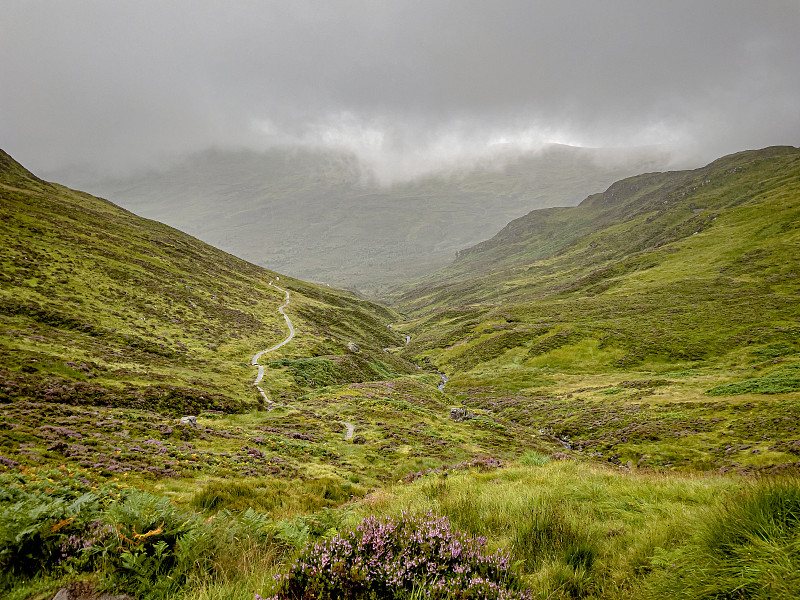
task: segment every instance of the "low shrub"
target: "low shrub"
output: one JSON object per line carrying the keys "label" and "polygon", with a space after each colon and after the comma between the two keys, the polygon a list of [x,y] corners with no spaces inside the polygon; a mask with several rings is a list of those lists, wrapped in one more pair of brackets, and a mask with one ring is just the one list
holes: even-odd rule
{"label": "low shrub", "polygon": [[756,358],[764,361],[791,355],[797,353],[797,349],[792,345],[785,343],[777,343],[753,349],[749,352]]}
{"label": "low shrub", "polygon": [[520,580],[510,566],[508,555],[501,552],[488,554],[485,548],[486,540],[452,530],[449,519],[429,514],[417,517],[404,514],[398,518],[383,518],[367,517],[355,529],[310,546],[302,553],[286,575],[279,576],[274,600],[331,600],[404,599],[408,598],[497,599],[530,598],[528,593],[521,590]]}

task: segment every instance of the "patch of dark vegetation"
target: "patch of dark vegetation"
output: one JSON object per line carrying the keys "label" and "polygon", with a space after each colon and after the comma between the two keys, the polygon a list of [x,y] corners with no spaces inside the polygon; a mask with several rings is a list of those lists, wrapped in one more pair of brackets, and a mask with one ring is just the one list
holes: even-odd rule
{"label": "patch of dark vegetation", "polygon": [[[565,294],[577,291],[586,288],[594,289],[597,293],[604,291],[613,285],[609,280],[626,274],[649,269],[658,265],[660,261],[658,256],[649,253],[638,253],[625,259],[594,270],[582,277],[554,289],[555,292]],[[602,290],[597,288],[597,284],[603,285]]]}
{"label": "patch of dark vegetation", "polygon": [[90,335],[101,335],[100,331],[86,319],[81,317],[67,314],[52,306],[42,305],[34,301],[22,302],[13,298],[5,297],[0,297],[0,313],[11,316],[22,316],[27,317],[43,325],[80,332]]}
{"label": "patch of dark vegetation", "polygon": [[327,337],[336,339],[340,348],[345,349],[348,342],[353,342],[360,346],[367,345],[381,347],[402,345],[401,336],[371,315],[362,311],[351,308],[343,308],[319,306],[313,307],[302,307],[295,309],[297,314],[301,317],[308,327],[308,332],[320,337]]}
{"label": "patch of dark vegetation", "polygon": [[357,354],[348,354],[339,356],[292,359],[285,358],[268,363],[270,368],[279,368],[286,367],[292,375],[298,385],[316,388],[340,384],[389,379],[396,375],[388,366],[378,361],[372,361]]}
{"label": "patch of dark vegetation", "polygon": [[77,381],[53,377],[43,378],[35,374],[13,372],[0,368],[0,402],[13,403],[22,401],[49,402],[72,405],[91,405],[109,407],[124,407],[136,409],[155,410],[164,414],[175,415],[196,414],[204,410],[218,410],[226,412],[241,412],[247,407],[241,402],[215,392],[186,387],[163,385],[150,385],[140,388],[129,386],[114,388],[87,381]]}
{"label": "patch of dark vegetation", "polygon": [[798,349],[793,345],[783,342],[771,344],[758,348],[751,349],[751,354],[756,358],[762,361],[766,361],[793,355],[798,354]]}
{"label": "patch of dark vegetation", "polygon": [[800,364],[792,364],[775,370],[761,377],[748,379],[738,382],[720,385],[708,390],[706,394],[712,396],[732,396],[744,394],[782,394],[800,391]]}
{"label": "patch of dark vegetation", "polygon": [[244,511],[250,508],[263,512],[281,509],[305,512],[314,512],[324,508],[332,508],[365,495],[365,490],[356,484],[331,477],[287,481],[282,479],[265,478],[253,481],[212,481],[192,496],[192,505],[197,509],[216,512],[222,509]]}
{"label": "patch of dark vegetation", "polygon": [[479,342],[462,353],[452,363],[453,369],[464,370],[471,368],[480,363],[492,360],[500,356],[510,349],[524,345],[548,332],[550,328],[546,325],[536,328],[518,329],[506,332],[502,332],[486,340]]}
{"label": "patch of dark vegetation", "polygon": [[540,340],[537,340],[531,347],[528,352],[528,356],[535,356],[547,353],[562,347],[573,344],[585,337],[585,335],[567,328]]}

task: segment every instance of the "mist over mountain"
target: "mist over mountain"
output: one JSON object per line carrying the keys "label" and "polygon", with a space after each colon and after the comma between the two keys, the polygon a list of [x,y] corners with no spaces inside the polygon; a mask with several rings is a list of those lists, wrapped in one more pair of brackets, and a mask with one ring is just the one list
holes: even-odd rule
{"label": "mist over mountain", "polygon": [[494,157],[410,180],[382,186],[379,175],[351,152],[284,148],[262,152],[211,150],[191,156],[161,170],[153,170],[118,179],[72,170],[47,176],[109,199],[140,215],[170,224],[251,262],[307,279],[355,289],[370,295],[379,295],[389,288],[421,276],[450,262],[457,252],[492,236],[510,221],[540,207],[571,206],[626,175],[664,168],[671,156],[655,147],[628,150],[594,149],[552,145],[540,151],[523,155],[500,148]]}

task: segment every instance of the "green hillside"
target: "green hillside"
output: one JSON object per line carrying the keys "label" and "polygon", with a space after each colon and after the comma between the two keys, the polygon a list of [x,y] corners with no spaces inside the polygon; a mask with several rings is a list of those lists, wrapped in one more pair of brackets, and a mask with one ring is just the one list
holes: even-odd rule
{"label": "green hillside", "polygon": [[[42,181],[3,154],[0,169],[3,219],[0,229],[2,257],[0,402],[4,409],[3,452],[10,461],[27,467],[69,463],[102,478],[123,474],[142,479],[144,485],[179,489],[181,494],[194,493],[187,486],[158,482],[163,476],[204,480],[232,475],[277,477],[285,480],[326,477],[347,487],[351,478],[373,485],[385,479],[498,450],[513,455],[534,438],[523,431],[516,440],[502,427],[496,431],[478,424],[466,431],[450,425],[448,398],[437,390],[438,375],[423,373],[397,353],[405,338],[388,326],[399,318],[393,311],[347,294],[280,275],[231,256],[167,226],[135,216],[102,199]],[[286,311],[298,333],[290,343],[263,356],[265,401],[253,384],[257,370],[249,363],[256,352],[272,347],[289,334],[278,309],[285,297],[270,281],[292,294]],[[199,430],[177,423],[178,416],[199,415]],[[359,444],[342,441],[347,422],[354,427]]]}
{"label": "green hillside", "polygon": [[359,290],[373,296],[446,265],[457,252],[492,235],[512,219],[540,206],[575,205],[589,193],[602,189],[619,178],[663,165],[668,158],[654,149],[621,151],[554,146],[531,156],[504,156],[500,150],[495,160],[384,187],[370,180],[354,156],[341,152],[277,148],[265,152],[216,150],[197,154],[173,165],[124,178],[84,177],[69,171],[62,174],[71,185],[108,197],[139,214],[170,224],[249,261],[308,279]]}
{"label": "green hillside", "polygon": [[[167,226],[138,217],[100,198],[43,181],[0,152],[0,596],[13,600],[49,600],[55,596],[86,600],[126,593],[137,600],[298,600],[443,600],[796,598],[798,594],[800,355],[797,264],[800,241],[800,150],[779,147],[727,157],[696,171],[643,175],[619,182],[576,207],[533,211],[403,296],[392,309],[255,266]],[[258,391],[253,356],[264,350],[257,363],[265,369]]]}
{"label": "green hillside", "polygon": [[[267,285],[279,276],[215,249],[169,227],[140,218],[108,202],[36,178],[2,154],[2,294],[4,375],[34,396],[67,400],[71,394],[91,395],[96,404],[142,404],[164,397],[164,410],[181,411],[214,408],[231,412],[258,405],[259,399],[249,383],[253,376],[248,357],[284,335],[285,324],[276,309],[283,295]],[[348,340],[362,345],[372,361],[382,345],[398,344],[401,339],[384,325],[396,317],[384,308],[284,277],[280,281],[294,293],[292,307],[300,332],[292,350],[302,355],[345,354]],[[397,363],[390,366],[401,371],[409,366]]]}
{"label": "green hillside", "polygon": [[772,468],[797,462],[796,427],[800,406],[800,149],[782,147],[734,154],[692,171],[646,174],[621,181],[572,208],[537,210],[515,221],[490,240],[461,253],[456,262],[405,294],[399,307],[414,318],[408,355],[435,365],[451,378],[447,388],[469,405],[489,409],[515,422],[550,429],[586,453],[613,462],[693,468]]}

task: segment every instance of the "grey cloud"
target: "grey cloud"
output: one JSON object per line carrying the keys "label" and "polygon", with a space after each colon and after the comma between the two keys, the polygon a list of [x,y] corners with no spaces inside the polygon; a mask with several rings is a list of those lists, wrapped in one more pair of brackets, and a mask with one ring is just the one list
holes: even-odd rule
{"label": "grey cloud", "polygon": [[34,168],[51,169],[74,163],[121,169],[151,164],[212,145],[259,147],[282,143],[350,147],[388,180],[493,153],[499,140],[528,149],[549,140],[586,145],[666,144],[699,161],[741,149],[772,144],[797,144],[800,137],[800,5],[796,1],[557,1],[257,2],[111,2],[70,0],[7,3],[0,27],[0,145]]}

